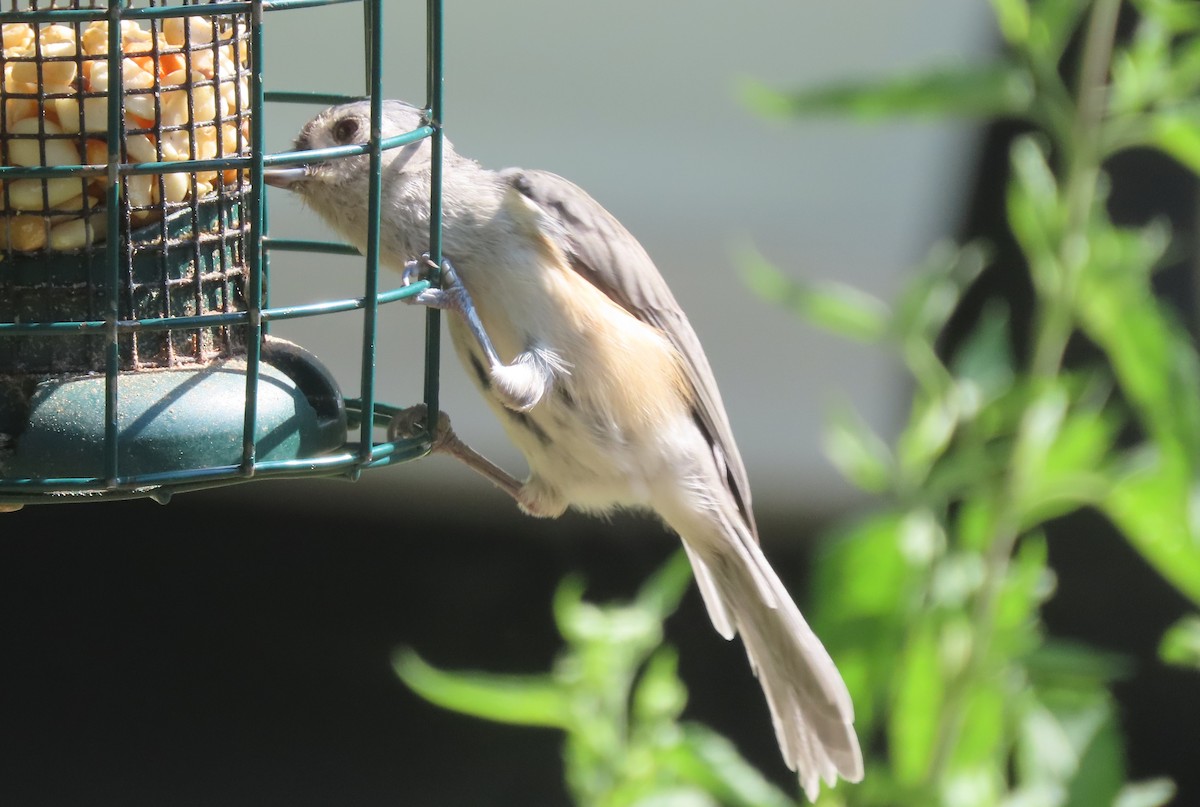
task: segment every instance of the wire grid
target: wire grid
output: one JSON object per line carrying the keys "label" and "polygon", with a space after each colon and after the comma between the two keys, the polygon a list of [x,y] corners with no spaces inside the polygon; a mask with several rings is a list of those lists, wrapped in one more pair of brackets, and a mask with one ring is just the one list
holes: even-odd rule
{"label": "wire grid", "polygon": [[[36,35],[30,56],[14,51],[4,73],[36,78],[32,90],[6,94],[0,113],[0,177],[5,211],[13,211],[12,190],[40,195],[29,216],[6,215],[0,233],[9,267],[0,267],[0,362],[29,373],[84,369],[105,373],[105,476],[84,478],[4,478],[0,462],[0,502],[38,503],[83,497],[168,499],[173,493],[266,477],[324,475],[358,476],[363,469],[419,458],[429,451],[429,435],[392,442],[375,442],[372,432],[400,410],[375,400],[374,362],[377,307],[420,292],[426,284],[379,292],[379,223],[382,151],[429,136],[436,167],[431,202],[431,256],[440,262],[442,54],[442,0],[427,0],[427,126],[397,137],[382,139],[382,0],[181,0],[78,0],[47,2],[12,0],[0,14],[6,32],[15,24],[65,27],[78,44],[72,55],[44,45]],[[360,397],[345,402],[358,437],[331,454],[266,462],[255,457],[256,394],[263,357],[262,344],[272,320],[324,315],[357,309],[364,311]],[[270,253],[291,250],[357,255],[342,243],[274,241],[267,236],[263,168],[366,154],[371,159],[370,220],[362,297],[281,308],[269,307],[266,278]],[[122,371],[194,363],[245,352],[246,396],[240,464],[122,476],[117,412]],[[262,85],[263,29],[273,12],[335,4],[360,5],[364,19],[366,96],[266,91]],[[262,113],[265,102],[331,104],[371,97],[373,138],[365,145],[266,155]],[[134,25],[149,31],[151,42],[138,56],[154,68],[148,86],[114,80],[111,94],[81,81],[68,90],[54,80],[104,67],[109,76],[123,76],[130,50],[120,38]],[[428,312],[424,403],[438,412],[439,315]],[[79,316],[61,317],[29,303],[34,286],[81,296]],[[10,103],[55,107],[57,133],[39,113],[37,127],[7,126]],[[226,46],[234,52],[233,68],[188,80],[188,93],[170,66],[187,71],[208,60],[218,63]],[[13,242],[25,227],[40,232],[53,252]],[[78,47],[89,28],[107,34],[103,54]],[[103,118],[103,161],[88,133],[96,127],[89,117]],[[65,243],[56,229],[66,222],[82,235],[83,244]],[[78,150],[79,161],[55,164],[64,143]],[[13,150],[37,154],[31,165],[12,165]],[[164,48],[156,34],[170,29],[181,33]],[[210,111],[203,106],[225,94],[232,100]],[[168,115],[171,104],[186,103],[184,115]],[[67,200],[65,182],[83,191]],[[141,137],[154,150],[131,148]]]}
{"label": "wire grid", "polygon": [[[118,174],[118,203],[109,217],[106,201],[107,166],[111,158],[122,166],[244,156],[249,153],[249,14],[130,19],[110,27],[107,20],[62,18],[5,23],[1,61],[4,103],[0,107],[0,163],[11,168],[89,164],[106,167],[43,179],[13,171],[0,192],[0,237],[8,270],[0,280],[0,316],[11,321],[95,321],[104,317],[105,252],[88,248],[117,233],[119,271],[116,298],[120,319],[157,319],[243,311],[247,229],[243,216],[251,191],[246,173],[235,169]],[[186,366],[236,354],[245,346],[244,328],[224,327],[132,331],[118,334],[120,370]],[[13,371],[25,373],[102,372],[105,368],[105,337],[88,334],[80,337],[8,339],[2,362]],[[98,2],[57,3],[52,12],[102,10]],[[122,55],[119,78],[107,56],[114,38]],[[110,121],[110,87],[120,106],[117,118]]]}

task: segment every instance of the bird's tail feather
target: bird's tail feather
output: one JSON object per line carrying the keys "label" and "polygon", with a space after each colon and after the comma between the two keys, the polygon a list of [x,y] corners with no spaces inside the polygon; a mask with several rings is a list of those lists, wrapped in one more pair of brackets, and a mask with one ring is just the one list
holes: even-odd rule
{"label": "bird's tail feather", "polygon": [[853,707],[845,685],[831,658],[801,614],[756,543],[747,536],[729,536],[719,541],[683,537],[698,585],[717,631],[727,638],[740,634],[752,667],[764,691],[782,753],[789,767],[797,772],[807,797],[815,801],[821,781],[833,786],[838,777],[855,783],[864,775],[861,753],[853,725]]}

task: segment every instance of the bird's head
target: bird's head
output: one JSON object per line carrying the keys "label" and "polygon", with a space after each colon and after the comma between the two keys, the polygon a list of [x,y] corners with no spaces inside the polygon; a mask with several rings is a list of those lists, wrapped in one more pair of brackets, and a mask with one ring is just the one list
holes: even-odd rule
{"label": "bird's head", "polygon": [[[268,184],[297,192],[309,198],[341,194],[329,194],[335,189],[362,192],[359,186],[369,179],[369,154],[313,160],[299,165],[266,169],[263,176]],[[371,131],[371,101],[365,100],[343,104],[326,109],[303,126],[294,143],[297,152],[368,143]],[[382,150],[381,157],[385,171],[417,173],[429,170],[431,163],[431,139],[424,137],[410,143]],[[381,135],[384,140],[418,129],[428,123],[424,111],[402,101],[385,99],[382,106]]]}

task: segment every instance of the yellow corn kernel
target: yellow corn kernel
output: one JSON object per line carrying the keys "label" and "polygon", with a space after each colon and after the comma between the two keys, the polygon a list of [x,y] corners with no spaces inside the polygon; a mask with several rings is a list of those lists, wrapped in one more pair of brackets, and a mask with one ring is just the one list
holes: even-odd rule
{"label": "yellow corn kernel", "polygon": [[0,248],[10,248],[17,251],[33,251],[43,248],[47,242],[47,224],[43,217],[17,214],[0,220]]}
{"label": "yellow corn kernel", "polygon": [[[24,136],[11,139],[8,145],[8,158],[10,164],[28,167],[41,166],[75,165],[79,163],[79,151],[75,144],[67,139],[49,137],[41,138],[42,133],[49,135],[63,134],[63,130],[48,120],[40,120],[36,118],[27,118],[9,125],[8,130],[10,134]],[[42,151],[43,145],[45,157],[43,162]]]}
{"label": "yellow corn kernel", "polygon": [[48,238],[48,245],[50,249],[58,251],[67,251],[81,249],[101,240],[106,236],[107,216],[101,212],[72,219],[51,227]]}
{"label": "yellow corn kernel", "polygon": [[8,208],[13,210],[40,211],[57,208],[65,202],[81,195],[85,189],[86,181],[76,178],[54,178],[46,180],[30,179],[19,179],[8,183],[5,188]]}

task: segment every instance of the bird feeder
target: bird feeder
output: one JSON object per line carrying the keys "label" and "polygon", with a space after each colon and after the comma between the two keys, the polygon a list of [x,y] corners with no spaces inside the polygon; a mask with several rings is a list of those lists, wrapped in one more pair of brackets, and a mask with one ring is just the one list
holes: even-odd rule
{"label": "bird feeder", "polygon": [[[428,435],[398,441],[376,440],[375,431],[399,409],[374,400],[373,356],[376,310],[424,288],[424,284],[380,292],[377,256],[380,152],[416,138],[440,136],[434,126],[387,141],[321,152],[266,154],[263,109],[266,102],[326,104],[361,98],[266,90],[262,85],[263,27],[292,10],[332,4],[360,7],[366,36],[367,94],[379,99],[382,0],[276,0],[269,2],[146,0],[13,0],[0,9],[2,83],[0,87],[0,510],[30,503],[140,497],[166,501],[175,492],[276,476],[357,475],[364,469],[420,457],[429,449]],[[272,252],[293,250],[357,254],[340,243],[271,242],[266,225],[263,167],[366,153],[373,159],[371,247],[364,259],[363,296],[278,309],[269,306],[268,265]],[[269,335],[270,322],[354,310],[365,311],[360,395],[348,399],[321,360],[301,346]],[[437,318],[429,313],[425,403],[437,412]],[[440,52],[440,3],[429,0],[430,54]],[[430,113],[438,104],[440,58],[429,59]]]}

